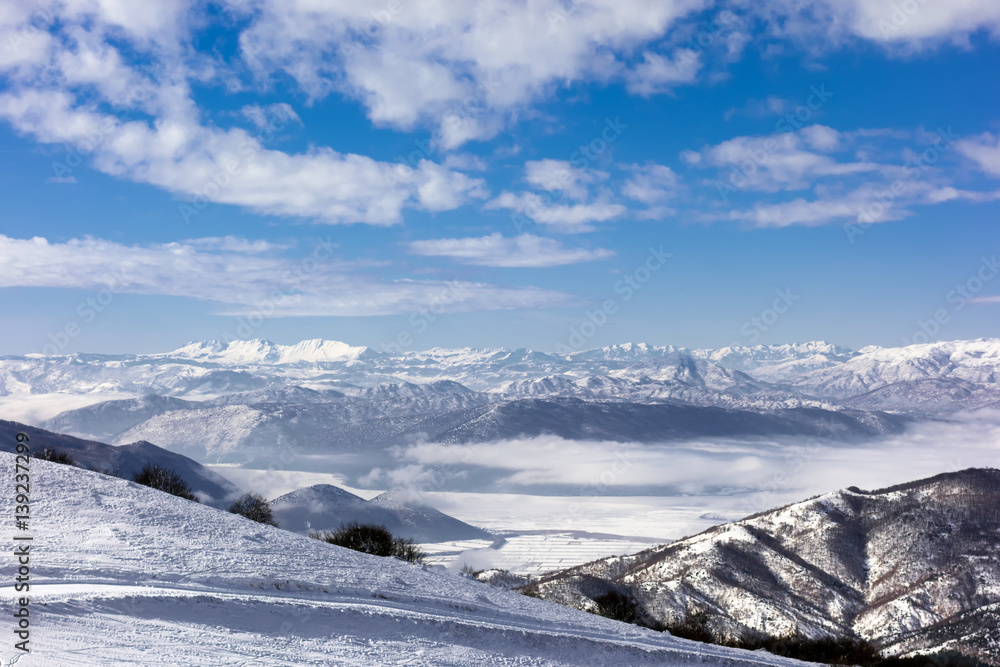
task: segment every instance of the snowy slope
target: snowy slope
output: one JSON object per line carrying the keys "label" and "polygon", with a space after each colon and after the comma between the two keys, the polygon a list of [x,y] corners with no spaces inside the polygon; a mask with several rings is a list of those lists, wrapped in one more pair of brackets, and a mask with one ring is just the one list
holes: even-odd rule
{"label": "snowy slope", "polygon": [[953,379],[981,385],[996,385],[1000,380],[1000,339],[983,338],[975,340],[939,342],[895,348],[872,347],[863,349],[857,356],[839,365],[809,372],[789,380],[790,385],[817,395],[843,397],[855,396],[897,383],[934,379]]}
{"label": "snowy slope", "polygon": [[547,576],[539,586],[541,597],[579,608],[591,607],[593,598],[613,589],[631,593],[653,619],[671,625],[694,613],[706,612],[711,630],[717,637],[739,637],[748,630],[775,636],[797,635],[808,638],[861,636],[891,655],[956,649],[1000,666],[1000,534],[1000,469],[968,469],[877,491],[863,491],[854,487],[718,526],[689,538],[632,555],[601,560]]}
{"label": "snowy slope", "polygon": [[40,452],[45,448],[53,448],[70,456],[75,463],[81,467],[109,472],[119,477],[131,479],[147,464],[156,464],[174,471],[188,484],[200,501],[218,507],[227,507],[241,492],[236,486],[220,475],[191,459],[144,441],[132,442],[115,447],[101,442],[87,440],[50,432],[14,422],[0,420],[0,451],[14,452],[16,444],[15,435],[20,432],[28,434],[33,451]]}
{"label": "snowy slope", "polygon": [[[32,654],[17,656],[9,640],[0,645],[4,665],[233,665],[238,664],[311,665],[725,665],[729,667],[802,664],[757,652],[749,653],[694,643],[547,603],[456,576],[427,571],[400,561],[358,554],[113,478],[46,461],[32,465],[34,496],[32,532],[40,554],[31,571]],[[0,454],[3,469],[13,468],[13,455]],[[5,596],[12,595],[11,584],[4,580]]]}

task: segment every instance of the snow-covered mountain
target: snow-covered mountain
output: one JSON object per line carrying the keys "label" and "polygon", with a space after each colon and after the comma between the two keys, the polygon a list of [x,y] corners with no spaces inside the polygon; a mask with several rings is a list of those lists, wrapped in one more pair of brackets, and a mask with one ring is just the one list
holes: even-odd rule
{"label": "snow-covered mountain", "polygon": [[[219,463],[254,463],[265,466],[282,458],[287,465],[293,458],[317,455],[338,456],[338,472],[353,478],[393,462],[396,448],[419,441],[461,444],[550,435],[571,439],[658,443],[702,437],[771,436],[806,436],[860,439],[901,432],[912,420],[902,416],[846,409],[834,410],[803,407],[779,408],[763,411],[664,401],[586,400],[562,397],[509,399],[477,393],[451,392],[429,397],[347,398],[318,403],[206,404],[161,412],[109,438],[114,445],[143,439],[201,461]],[[50,421],[71,431],[78,415],[83,422],[93,422],[91,412],[110,413],[102,404],[64,413]]]}
{"label": "snow-covered mountain", "polygon": [[853,487],[709,529],[698,535],[629,556],[604,559],[544,577],[537,587],[542,598],[583,609],[592,608],[594,598],[613,590],[632,595],[651,619],[671,626],[700,613],[706,615],[708,628],[718,639],[739,637],[749,630],[775,636],[798,635],[805,638],[860,636],[889,654],[900,655],[956,649],[990,663],[1000,664],[1000,521],[1000,469],[969,469],[876,491],[863,491]]}
{"label": "snow-covered mountain", "polygon": [[[111,477],[41,460],[32,464],[32,486],[46,491],[33,496],[31,534],[44,551],[31,559],[31,653],[17,656],[10,640],[0,649],[6,665],[135,665],[330,664],[330,660],[353,665],[421,664],[448,665],[637,665],[692,664],[734,667],[785,666],[804,664],[759,652],[746,652],[692,642],[555,605],[457,576],[430,571],[398,560],[357,553]],[[13,454],[0,453],[4,469],[13,469]]]}
{"label": "snow-covered mountain", "polygon": [[[257,339],[224,344],[218,341],[194,342],[168,353],[141,355],[26,355],[0,358],[0,395],[115,392],[137,396],[152,394],[196,399],[243,392],[272,392],[289,386],[336,391],[351,395],[380,390],[380,385],[422,385],[453,382],[473,391],[518,395],[571,395],[590,398],[588,380],[612,378],[632,380],[632,385],[621,385],[628,401],[636,390],[634,383],[643,379],[665,383],[651,399],[690,400],[691,390],[701,391],[700,401],[751,393],[764,400],[782,401],[793,395],[804,401],[816,396],[844,399],[897,383],[934,379],[958,379],[980,385],[996,384],[1000,362],[1000,339],[944,342],[896,348],[867,348],[858,352],[824,342],[689,350],[630,343],[587,350],[563,356],[523,350],[457,348],[389,354],[336,341],[317,339],[284,346]],[[603,386],[601,398],[607,398],[608,386]]]}
{"label": "snow-covered mountain", "polygon": [[[636,344],[610,346],[562,356],[524,350],[458,348],[389,354],[319,339],[283,347],[265,340],[193,343],[167,354],[30,356],[0,358],[0,394],[7,394],[7,405],[16,404],[16,397],[37,394],[87,396],[116,395],[121,399],[69,410],[39,425],[77,436],[123,443],[144,439],[203,460],[244,462],[269,449],[377,451],[417,439],[453,442],[548,434],[566,437],[602,437],[610,433],[648,443],[686,436],[719,435],[721,429],[709,421],[697,428],[694,418],[709,416],[702,408],[725,408],[725,435],[761,435],[761,423],[772,423],[771,434],[823,434],[831,423],[851,436],[850,420],[870,425],[890,424],[881,411],[902,412],[918,420],[999,405],[1000,339],[983,339],[893,348],[870,348],[857,352],[825,343],[692,350]],[[855,429],[855,436],[884,432],[880,427]],[[541,414],[537,400],[556,406],[550,415]],[[799,428],[811,419],[814,427]]]}
{"label": "snow-covered mountain", "polygon": [[265,339],[234,340],[226,344],[216,340],[189,343],[173,351],[160,355],[164,358],[172,359],[184,358],[224,365],[285,365],[345,362],[381,357],[381,353],[366,347],[351,346],[343,342],[320,339],[305,340],[293,345],[279,345]]}
{"label": "snow-covered mountain", "polygon": [[788,380],[788,384],[815,395],[845,398],[862,394],[894,384],[936,379],[959,380],[975,384],[996,386],[1000,379],[1000,339],[984,338],[974,340],[927,343],[898,348],[871,347],[862,349],[858,355],[841,364],[808,372]]}
{"label": "snow-covered mountain", "polygon": [[750,374],[759,379],[771,382],[779,382],[808,371],[838,366],[859,354],[848,348],[819,341],[796,344],[743,346],[728,347],[712,350],[693,350],[692,355],[698,358],[704,359],[727,369],[740,371]]}
{"label": "snow-covered mountain", "polygon": [[280,527],[304,534],[314,531],[332,530],[352,521],[368,524],[380,524],[385,526],[397,537],[410,538],[421,543],[444,542],[457,540],[494,539],[491,534],[432,508],[402,491],[390,491],[367,501],[338,487],[326,484],[318,484],[285,494],[269,502]]}
{"label": "snow-covered mountain", "polygon": [[[807,394],[846,398],[897,382],[937,378],[956,378],[979,384],[996,383],[1000,340],[986,339],[915,345],[904,348],[866,348],[860,352],[822,342],[797,344],[688,350],[631,343],[587,350],[564,356],[524,350],[457,348],[388,354],[342,342],[318,339],[285,346],[258,339],[232,342],[207,341],[191,343],[169,353],[141,355],[67,355],[48,357],[33,355],[0,358],[0,395],[58,392],[82,393],[118,391],[123,393],[197,397],[206,394],[249,392],[290,385],[350,392],[375,388],[382,384],[455,382],[475,391],[517,391],[524,383],[545,378],[640,377],[644,372],[649,378],[683,382],[696,378],[678,376],[678,372],[699,375],[714,391],[724,391],[740,377],[766,387],[782,383]],[[712,378],[723,379],[722,386],[712,386]],[[569,392],[580,392],[579,385],[566,386]]]}

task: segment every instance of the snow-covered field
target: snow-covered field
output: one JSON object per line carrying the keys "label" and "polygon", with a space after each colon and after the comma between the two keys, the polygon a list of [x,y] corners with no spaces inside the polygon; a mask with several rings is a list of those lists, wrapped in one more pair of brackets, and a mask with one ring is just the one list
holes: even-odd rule
{"label": "snow-covered field", "polygon": [[[751,653],[694,643],[504,591],[458,576],[434,572],[399,561],[355,553],[111,477],[43,461],[32,461],[30,655],[15,650],[9,630],[0,651],[4,665],[328,665],[632,665],[659,664],[792,665],[797,663],[758,652]],[[3,564],[5,600],[13,598],[13,558],[9,554]],[[0,468],[13,476],[14,456],[0,453]]]}
{"label": "snow-covered field", "polygon": [[504,569],[519,575],[537,575],[559,569],[563,569],[609,556],[631,554],[662,543],[656,540],[633,539],[584,533],[539,531],[533,534],[518,534],[505,536],[498,546],[482,541],[448,542],[421,546],[429,555],[427,562],[433,565],[438,564],[442,565],[455,572],[465,565],[478,569]]}

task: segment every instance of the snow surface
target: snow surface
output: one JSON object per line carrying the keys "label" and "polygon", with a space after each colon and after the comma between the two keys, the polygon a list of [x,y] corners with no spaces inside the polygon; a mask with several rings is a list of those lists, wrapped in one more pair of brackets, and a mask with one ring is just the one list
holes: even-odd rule
{"label": "snow surface", "polygon": [[[355,553],[111,477],[45,461],[32,462],[34,548],[31,575],[32,653],[20,654],[8,636],[0,650],[3,665],[301,665],[306,664],[399,665],[794,665],[798,663],[759,652],[749,653],[691,642],[508,592],[462,577],[432,572],[403,562]],[[4,595],[12,597],[10,566],[4,562]],[[13,470],[14,456],[4,453],[0,457],[4,470]]]}

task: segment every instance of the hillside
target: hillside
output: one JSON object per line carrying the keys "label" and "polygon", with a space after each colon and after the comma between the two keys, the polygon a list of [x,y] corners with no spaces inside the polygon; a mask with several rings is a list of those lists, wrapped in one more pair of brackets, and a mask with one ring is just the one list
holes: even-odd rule
{"label": "hillside", "polygon": [[411,538],[420,543],[446,542],[455,540],[494,539],[491,534],[441,512],[399,492],[387,492],[368,501],[337,487],[326,484],[319,484],[297,490],[274,499],[270,503],[274,516],[282,528],[305,534],[314,531],[332,530],[350,522],[385,525],[396,537]]}
{"label": "hillside", "polygon": [[104,471],[129,480],[147,464],[156,464],[174,471],[188,484],[200,501],[218,507],[227,507],[241,491],[228,480],[191,459],[145,441],[141,441],[115,446],[50,432],[14,422],[0,420],[0,451],[13,452],[16,446],[15,435],[21,431],[29,435],[31,450],[37,453],[48,446],[69,455],[77,465],[86,468]]}
{"label": "hillside", "polygon": [[579,608],[592,608],[594,598],[615,589],[635,597],[650,619],[671,626],[702,612],[707,614],[709,628],[718,638],[737,638],[752,630],[772,636],[859,637],[872,642],[889,655],[956,649],[992,664],[1000,664],[1000,476],[1000,469],[967,469],[875,492],[849,488],[710,529],[703,533],[633,555],[601,560],[544,577],[538,588],[542,598]]}
{"label": "hillside", "polygon": [[[31,562],[32,653],[16,659],[18,667],[38,665],[258,664],[280,665],[327,664],[379,665],[396,664],[474,665],[642,665],[691,664],[742,667],[802,664],[764,654],[702,645],[554,605],[457,576],[435,573],[403,562],[356,553],[118,479],[41,460],[32,465],[34,541],[44,547],[44,557]],[[16,660],[11,642],[4,642],[0,654],[6,665]],[[12,470],[13,455],[0,452],[0,464]]]}

